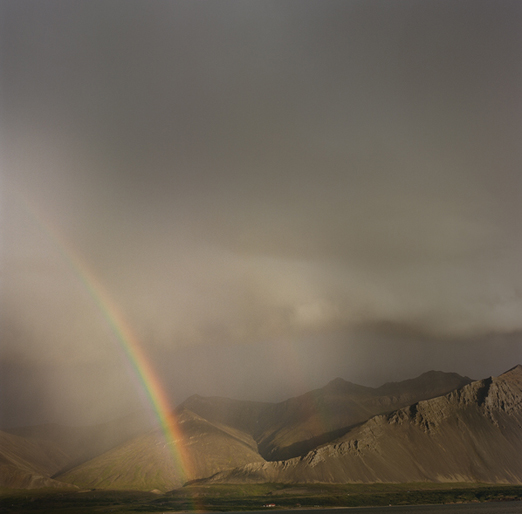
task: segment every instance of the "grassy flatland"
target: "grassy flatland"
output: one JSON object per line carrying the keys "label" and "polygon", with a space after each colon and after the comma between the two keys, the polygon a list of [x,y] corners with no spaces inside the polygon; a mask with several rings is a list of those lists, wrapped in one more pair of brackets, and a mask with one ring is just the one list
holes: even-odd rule
{"label": "grassy flatland", "polygon": [[0,513],[29,513],[86,514],[94,511],[100,513],[137,513],[179,511],[218,511],[263,510],[265,505],[274,503],[277,508],[344,507],[390,505],[427,504],[487,501],[522,500],[522,486],[454,483],[450,484],[418,483],[389,484],[259,484],[237,485],[196,485],[183,487],[166,494],[158,494],[140,491],[121,491],[93,490],[76,492],[49,490],[0,490]]}

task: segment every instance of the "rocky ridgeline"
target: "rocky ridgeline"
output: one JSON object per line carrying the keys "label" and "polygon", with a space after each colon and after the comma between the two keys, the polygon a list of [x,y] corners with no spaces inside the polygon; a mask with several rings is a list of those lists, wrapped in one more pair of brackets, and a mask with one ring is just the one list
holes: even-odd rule
{"label": "rocky ridgeline", "polygon": [[242,468],[217,474],[208,481],[215,482],[330,482],[335,483],[358,482],[416,482],[421,481],[522,483],[522,371],[522,366],[518,366],[499,377],[476,381],[443,396],[419,402],[385,415],[378,415],[350,431],[337,441],[318,448],[301,457],[284,461],[249,465]]}

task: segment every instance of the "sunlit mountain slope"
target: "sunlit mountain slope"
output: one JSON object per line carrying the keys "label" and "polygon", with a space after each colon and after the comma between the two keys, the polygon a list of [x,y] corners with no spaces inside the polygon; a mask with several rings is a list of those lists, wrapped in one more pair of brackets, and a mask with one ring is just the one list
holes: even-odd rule
{"label": "sunlit mountain slope", "polygon": [[[254,462],[265,462],[257,452],[255,442],[246,434],[238,430],[215,423],[211,423],[184,408],[178,411],[178,421],[182,435],[175,443],[174,453],[166,443],[164,435],[160,429],[154,429],[115,448],[57,477],[57,479],[72,483],[82,487],[111,489],[168,490],[178,487],[188,480],[206,477],[224,469],[228,469]],[[177,455],[181,455],[180,461],[176,459]]]}
{"label": "sunlit mountain slope", "polygon": [[211,481],[218,482],[422,482],[420,481],[522,483],[522,369],[519,365],[499,377],[476,381],[446,395],[419,402],[385,415],[380,415],[355,428],[333,443],[322,446],[302,457],[280,462],[256,463],[214,476]]}

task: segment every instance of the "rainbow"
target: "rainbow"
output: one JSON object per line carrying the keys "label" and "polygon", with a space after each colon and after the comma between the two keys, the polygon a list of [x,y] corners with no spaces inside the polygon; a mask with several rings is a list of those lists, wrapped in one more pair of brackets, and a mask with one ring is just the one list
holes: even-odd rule
{"label": "rainbow", "polygon": [[194,478],[190,457],[183,444],[183,435],[166,394],[150,362],[132,328],[118,306],[112,299],[102,284],[84,261],[53,226],[26,198],[22,197],[27,210],[31,213],[38,223],[56,244],[61,254],[85,286],[109,324],[141,385],[157,417],[165,438],[166,445],[169,449],[176,469],[183,484]]}

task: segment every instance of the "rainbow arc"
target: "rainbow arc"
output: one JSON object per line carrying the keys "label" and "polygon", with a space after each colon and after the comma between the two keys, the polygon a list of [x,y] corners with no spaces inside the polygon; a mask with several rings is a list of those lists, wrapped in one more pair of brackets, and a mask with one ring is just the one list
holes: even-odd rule
{"label": "rainbow arc", "polygon": [[183,483],[194,478],[190,457],[183,444],[183,435],[166,393],[139,340],[120,308],[113,300],[102,284],[76,251],[72,248],[55,228],[24,198],[23,202],[42,228],[56,244],[61,254],[84,285],[107,321],[116,337],[119,344],[139,381],[144,392],[157,417],[177,471]]}

